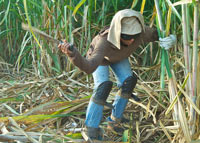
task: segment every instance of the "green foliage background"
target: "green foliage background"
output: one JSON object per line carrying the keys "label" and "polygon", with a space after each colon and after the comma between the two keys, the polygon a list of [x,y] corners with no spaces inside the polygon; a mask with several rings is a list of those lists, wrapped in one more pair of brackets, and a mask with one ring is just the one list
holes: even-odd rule
{"label": "green foliage background", "polygon": [[[56,38],[61,39],[66,39],[70,41],[72,37],[69,36],[74,29],[81,28],[72,36],[77,46],[84,55],[91,41],[92,37],[103,27],[109,24],[111,20],[113,15],[119,10],[132,7],[135,2],[135,6],[133,9],[140,11],[142,1],[118,0],[114,0],[110,1],[106,0],[81,0],[65,0],[67,1],[61,0],[54,1],[44,0],[27,0],[28,15],[32,26],[36,27]],[[0,42],[0,56],[2,60],[6,62],[11,64],[20,69],[26,67],[30,68],[34,65],[39,68],[42,74],[42,69],[41,65],[45,64],[43,59],[41,60],[42,56],[48,56],[52,60],[51,64],[48,63],[49,67],[53,67],[58,72],[60,72],[60,66],[56,65],[61,62],[57,55],[56,45],[53,45],[48,43],[39,37],[37,36],[42,44],[43,49],[40,49],[32,37],[30,33],[26,33],[21,27],[21,22],[27,23],[27,18],[25,14],[24,5],[23,0],[1,0],[0,3]],[[150,19],[152,15],[154,5],[153,1],[146,1],[144,13],[145,19],[148,25]],[[33,64],[33,57],[34,57],[37,64]],[[85,14],[86,16],[86,20],[82,19]],[[87,12],[84,12],[84,9],[87,9]],[[74,17],[73,12],[76,12]],[[79,6],[80,2],[82,5]]]}

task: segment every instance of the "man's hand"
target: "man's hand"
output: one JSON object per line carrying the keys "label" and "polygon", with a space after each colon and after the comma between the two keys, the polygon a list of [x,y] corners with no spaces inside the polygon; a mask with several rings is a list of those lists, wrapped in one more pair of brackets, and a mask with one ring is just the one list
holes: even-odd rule
{"label": "man's hand", "polygon": [[63,53],[70,57],[72,56],[74,52],[72,51],[74,51],[72,45],[73,47],[73,45],[69,43],[65,40],[63,40],[63,43],[59,44],[58,47]]}
{"label": "man's hand", "polygon": [[176,44],[176,36],[174,35],[170,35],[170,36],[163,38],[159,38],[160,44],[160,46],[166,50],[168,50],[173,46]]}

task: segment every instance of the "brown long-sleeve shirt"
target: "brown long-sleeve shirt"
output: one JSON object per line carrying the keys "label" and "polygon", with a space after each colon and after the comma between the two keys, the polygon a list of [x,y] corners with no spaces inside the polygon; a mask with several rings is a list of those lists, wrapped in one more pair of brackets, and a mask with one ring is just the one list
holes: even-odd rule
{"label": "brown long-sleeve shirt", "polygon": [[96,68],[100,65],[108,65],[114,63],[116,63],[124,59],[129,57],[139,46],[140,45],[144,43],[153,42],[158,40],[158,34],[155,28],[151,28],[147,26],[145,26],[145,32],[142,32],[138,38],[136,38],[132,44],[128,46],[121,45],[120,49],[117,48],[112,44],[108,41],[107,42],[108,29],[104,30],[101,32],[96,36],[94,38],[91,43],[90,47],[87,53],[87,58],[86,58],[82,56],[81,55],[77,49],[74,49],[73,55],[70,58],[71,62],[81,70],[88,74],[94,72]]}

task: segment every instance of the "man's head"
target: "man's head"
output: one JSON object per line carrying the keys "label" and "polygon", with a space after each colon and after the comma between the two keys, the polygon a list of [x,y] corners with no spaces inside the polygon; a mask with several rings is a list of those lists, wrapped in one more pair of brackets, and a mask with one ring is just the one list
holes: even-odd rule
{"label": "man's head", "polygon": [[142,27],[140,23],[136,17],[134,16],[130,17],[124,17],[121,21],[121,33],[120,40],[122,43],[123,44],[128,46],[132,44],[134,41],[139,35],[142,31]]}
{"label": "man's head", "polygon": [[133,16],[129,17],[124,17],[121,21],[121,34],[131,35],[135,35],[142,32],[142,26],[140,22],[138,21],[139,19],[137,17]]}
{"label": "man's head", "polygon": [[[144,29],[144,22],[143,17],[140,12],[135,11],[130,9],[126,9],[120,11],[115,14],[111,22],[110,28],[109,31],[107,40],[117,47],[119,50],[120,48],[120,43],[122,40],[124,44],[125,41],[125,45],[130,45],[130,43],[132,43],[139,33],[141,33]],[[132,36],[136,35],[135,36],[135,37]]]}
{"label": "man's head", "polygon": [[139,38],[140,33],[133,35],[121,34],[120,39],[120,40],[124,46],[125,45],[128,46],[132,44],[135,40],[135,38],[136,40],[138,36]]}

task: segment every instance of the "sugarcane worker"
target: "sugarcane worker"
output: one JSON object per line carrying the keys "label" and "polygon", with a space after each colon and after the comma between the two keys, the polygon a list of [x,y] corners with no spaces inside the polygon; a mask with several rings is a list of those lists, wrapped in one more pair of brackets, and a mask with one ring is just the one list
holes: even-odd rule
{"label": "sugarcane worker", "polygon": [[[76,48],[70,51],[70,44],[66,42],[58,46],[64,54],[66,54],[74,65],[78,67],[81,70],[88,74],[92,73],[94,82],[94,91],[89,103],[86,113],[86,117],[85,121],[86,131],[87,135],[92,139],[100,140],[102,138],[101,134],[101,130],[99,127],[103,114],[104,105],[108,105],[106,101],[112,88],[113,83],[109,80],[109,69],[111,68],[116,78],[119,90],[112,105],[112,112],[108,119],[108,128],[115,131],[120,130],[119,124],[118,123],[122,121],[123,114],[129,99],[137,82],[137,77],[132,71],[129,61],[128,57],[142,44],[157,41],[159,40],[158,34],[156,29],[145,26],[143,17],[140,12],[135,11],[130,9],[126,9],[120,11],[115,14],[113,18],[109,27],[104,29],[97,35],[93,39],[88,50],[86,58],[81,55]],[[168,37],[160,39],[160,43],[162,47],[168,49],[175,44],[176,39],[172,34]]]}

